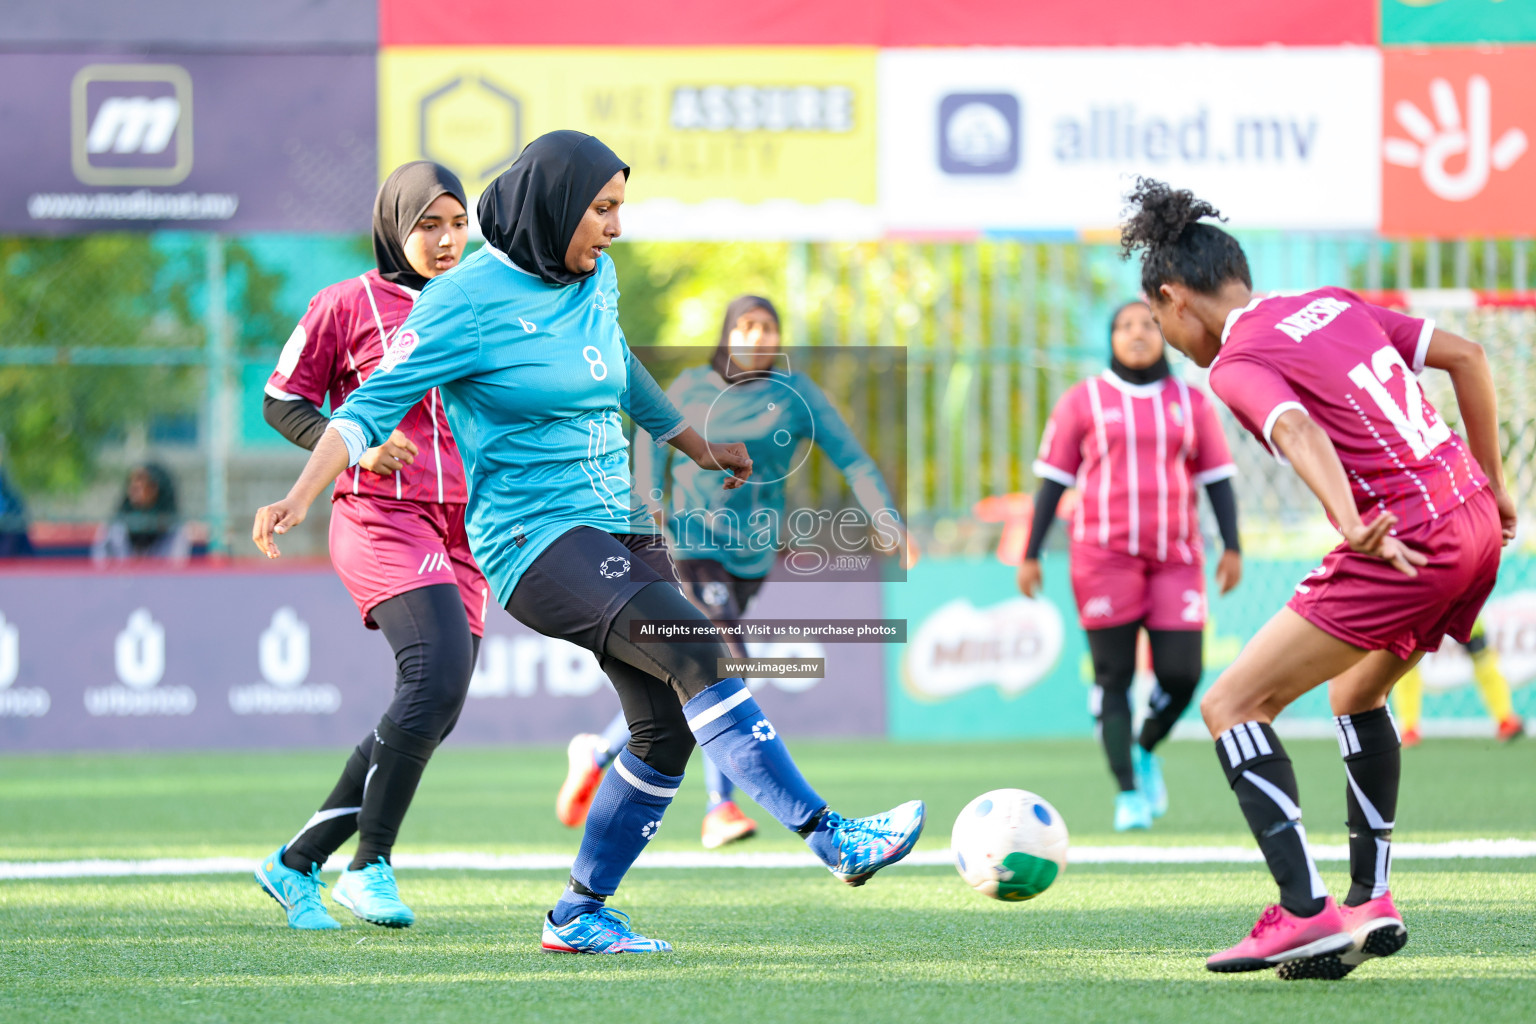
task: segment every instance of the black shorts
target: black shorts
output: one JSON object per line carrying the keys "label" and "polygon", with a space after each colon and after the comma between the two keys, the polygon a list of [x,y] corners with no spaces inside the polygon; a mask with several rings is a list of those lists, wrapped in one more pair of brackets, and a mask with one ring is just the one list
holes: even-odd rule
{"label": "black shorts", "polygon": [[709,559],[680,559],[675,562],[676,570],[682,581],[684,590],[690,601],[712,620],[736,622],[743,617],[748,606],[763,586],[765,580],[740,577],[731,573],[719,562]]}
{"label": "black shorts", "polygon": [[536,558],[519,580],[505,608],[513,617],[541,634],[567,640],[594,652],[601,652],[614,619],[635,594],[653,582],[666,582],[681,586],[663,537],[653,534],[612,534],[590,527],[576,527],[561,536]]}

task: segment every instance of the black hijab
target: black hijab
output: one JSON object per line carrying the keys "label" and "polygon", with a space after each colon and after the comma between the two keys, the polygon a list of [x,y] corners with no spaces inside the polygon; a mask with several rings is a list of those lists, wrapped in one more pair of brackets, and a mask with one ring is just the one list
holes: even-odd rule
{"label": "black hijab", "polygon": [[443,194],[453,195],[467,209],[467,201],[462,183],[449,169],[429,161],[412,161],[398,167],[386,178],[377,195],[373,214],[372,237],[376,263],[382,279],[419,291],[428,280],[412,267],[405,253],[404,243],[428,207]]}
{"label": "black hijab", "polygon": [[771,315],[777,327],[780,323],[780,318],[772,302],[764,297],[748,294],[737,297],[729,304],[726,310],[715,352],[710,365],[728,383],[767,378],[773,376],[773,370],[750,371],[742,369],[731,361],[729,342],[738,320],[752,310],[762,309]]}
{"label": "black hijab", "polygon": [[529,144],[511,167],[498,176],[482,194],[478,203],[479,223],[486,242],[507,255],[519,267],[552,285],[570,285],[590,277],[596,270],[576,274],[565,267],[566,251],[581,219],[604,185],[620,170],[628,177],[630,168],[596,137],[568,129],[544,134]]}
{"label": "black hijab", "polygon": [[144,554],[174,529],[179,521],[174,480],[166,468],[157,463],[149,463],[135,469],[129,474],[142,472],[150,478],[156,490],[154,501],[147,507],[134,504],[126,488],[116,516],[126,525],[131,550],[137,554]]}
{"label": "black hijab", "polygon": [[1134,369],[1123,364],[1114,353],[1112,341],[1115,323],[1122,312],[1133,306],[1147,304],[1140,299],[1124,303],[1114,311],[1110,322],[1111,354],[1110,368],[1114,374],[1129,383],[1136,385],[1143,385],[1157,382],[1169,376],[1170,370],[1166,355],[1166,341],[1157,361],[1145,367]]}

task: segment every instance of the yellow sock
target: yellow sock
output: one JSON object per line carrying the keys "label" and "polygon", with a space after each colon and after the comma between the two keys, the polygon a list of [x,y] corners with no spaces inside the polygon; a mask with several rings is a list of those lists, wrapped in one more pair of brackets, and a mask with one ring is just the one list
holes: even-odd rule
{"label": "yellow sock", "polygon": [[1491,647],[1472,657],[1474,677],[1484,705],[1496,723],[1502,723],[1512,716],[1513,710],[1510,688],[1500,669],[1497,654]]}
{"label": "yellow sock", "polygon": [[1400,730],[1404,732],[1416,730],[1419,724],[1422,712],[1423,681],[1419,669],[1415,666],[1403,675],[1394,686],[1391,696]]}

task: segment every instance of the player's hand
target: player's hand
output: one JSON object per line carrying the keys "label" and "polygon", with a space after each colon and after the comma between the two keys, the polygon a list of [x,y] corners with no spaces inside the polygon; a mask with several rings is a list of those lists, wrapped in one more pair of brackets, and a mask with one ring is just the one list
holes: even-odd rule
{"label": "player's hand", "polygon": [[1026,558],[1020,562],[1017,573],[1017,584],[1020,591],[1025,597],[1034,598],[1041,590],[1043,575],[1039,560]]}
{"label": "player's hand", "polygon": [[357,464],[363,469],[382,476],[390,476],[404,467],[413,463],[420,449],[404,433],[396,429],[382,445],[366,450]]}
{"label": "player's hand", "polygon": [[1503,542],[1506,546],[1515,538],[1517,525],[1517,512],[1514,500],[1506,489],[1501,488],[1493,492],[1500,518]]}
{"label": "player's hand", "polygon": [[1427,557],[1409,548],[1390,535],[1390,531],[1397,521],[1397,517],[1391,513],[1382,513],[1368,525],[1358,523],[1344,531],[1345,540],[1353,551],[1386,561],[1399,571],[1410,577],[1417,577],[1417,567],[1427,565]]}
{"label": "player's hand", "polygon": [[1215,571],[1215,575],[1220,594],[1225,595],[1237,587],[1240,583],[1242,578],[1243,566],[1242,558],[1239,552],[1228,549],[1224,551],[1219,560]]}
{"label": "player's hand", "polygon": [[280,552],[274,540],[275,535],[282,534],[303,522],[307,514],[308,503],[288,496],[280,501],[256,510],[251,539],[262,552],[272,559],[280,557]]}
{"label": "player's hand", "polygon": [[730,443],[708,443],[694,460],[697,464],[706,469],[722,470],[731,474],[724,483],[725,489],[734,489],[743,486],[750,476],[753,464],[744,444],[739,442]]}

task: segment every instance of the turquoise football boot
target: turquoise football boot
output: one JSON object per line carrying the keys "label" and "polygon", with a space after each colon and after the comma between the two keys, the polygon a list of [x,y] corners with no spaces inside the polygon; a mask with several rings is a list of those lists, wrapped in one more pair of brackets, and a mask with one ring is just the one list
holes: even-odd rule
{"label": "turquoise football boot", "polygon": [[835,876],[851,886],[862,886],[876,871],[899,861],[910,853],[921,834],[925,820],[925,804],[915,799],[881,814],[855,819],[846,819],[834,812],[828,812],[822,822],[832,834],[839,856],[838,864],[829,868]]}
{"label": "turquoise football boot", "polygon": [[1116,796],[1114,819],[1114,831],[1121,832],[1135,830],[1148,830],[1152,827],[1153,819],[1151,806],[1144,795],[1138,790],[1122,791]]}
{"label": "turquoise football boot", "polygon": [[254,872],[255,877],[262,889],[286,910],[289,928],[300,930],[335,930],[342,926],[324,909],[319,890],[326,885],[319,879],[319,867],[315,865],[308,874],[286,867],[281,858],[286,850],[286,845],[258,864]]}
{"label": "turquoise football boot", "polygon": [[647,938],[632,930],[628,916],[622,912],[606,907],[595,912],[579,915],[558,928],[547,914],[544,920],[542,934],[542,948],[549,951],[567,953],[604,954],[670,952],[673,947],[667,941]]}
{"label": "turquoise football boot", "polygon": [[1166,814],[1168,806],[1168,797],[1162,771],[1161,758],[1137,744],[1132,745],[1134,777],[1137,790],[1142,793],[1149,805],[1152,817],[1159,818]]}
{"label": "turquoise football boot", "polygon": [[358,918],[384,927],[404,928],[414,924],[414,912],[400,900],[397,884],[391,865],[382,857],[359,870],[348,869],[342,873],[333,890],[333,899],[353,912]]}

